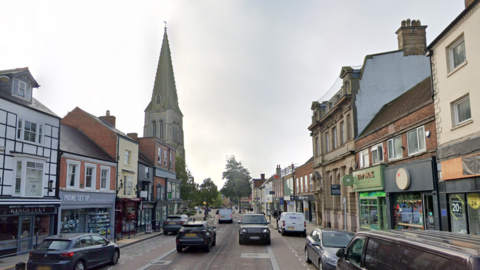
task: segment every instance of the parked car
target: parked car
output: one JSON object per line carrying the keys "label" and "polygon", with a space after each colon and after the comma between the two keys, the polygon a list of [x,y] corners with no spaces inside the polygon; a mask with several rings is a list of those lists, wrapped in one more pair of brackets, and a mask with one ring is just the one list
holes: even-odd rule
{"label": "parked car", "polygon": [[64,234],[47,237],[34,250],[30,252],[27,264],[27,269],[80,269],[87,269],[107,263],[114,265],[117,264],[120,257],[120,249],[116,244],[96,234]]}
{"label": "parked car", "polygon": [[345,248],[353,237],[354,233],[347,231],[334,229],[322,228],[320,229],[315,229],[306,237],[305,252],[305,259],[307,263],[313,263],[320,269],[325,269],[330,270],[336,268],[338,258],[335,253],[341,248]]}
{"label": "parked car", "polygon": [[244,214],[241,221],[237,221],[240,225],[239,234],[239,244],[241,245],[247,241],[255,241],[264,242],[269,246],[271,242],[270,231],[268,225],[270,222],[266,220],[265,216],[260,214]]}
{"label": "parked car", "polygon": [[171,215],[167,216],[167,217],[163,224],[163,231],[164,235],[166,235],[171,232],[172,233],[176,233],[180,230],[184,223],[185,223],[189,221],[193,221],[193,218],[191,218],[186,215],[182,214],[183,215]]}
{"label": "parked car", "polygon": [[277,220],[278,230],[282,235],[283,236],[287,233],[292,233],[299,234],[305,236],[307,235],[306,226],[306,222],[303,213],[291,212],[282,212],[280,216],[280,219]]}
{"label": "parked car", "polygon": [[177,252],[182,252],[183,247],[196,246],[203,247],[206,252],[210,252],[210,246],[216,246],[216,227],[211,225],[205,221],[196,221],[184,224],[177,234],[176,241],[176,246]]}
{"label": "parked car", "polygon": [[336,254],[339,258],[337,264],[337,269],[367,269],[371,270],[380,269],[393,269],[426,270],[462,269],[469,270],[480,269],[480,236],[473,235],[431,230],[425,231],[400,230],[398,231],[363,231],[356,233],[348,245],[345,249],[339,249]]}
{"label": "parked car", "polygon": [[232,210],[228,208],[224,208],[219,210],[218,222],[219,224],[225,222],[232,223],[233,221],[233,215]]}

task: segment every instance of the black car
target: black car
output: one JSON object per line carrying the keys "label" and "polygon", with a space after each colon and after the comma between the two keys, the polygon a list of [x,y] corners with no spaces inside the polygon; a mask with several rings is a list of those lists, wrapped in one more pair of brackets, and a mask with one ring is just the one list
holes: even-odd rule
{"label": "black car", "polygon": [[173,233],[177,233],[182,227],[184,223],[191,221],[193,221],[193,218],[188,217],[187,215],[182,214],[180,215],[171,215],[167,216],[167,217],[163,224],[163,232],[166,236],[169,232]]}
{"label": "black car", "polygon": [[268,223],[264,215],[260,214],[245,214],[240,222],[239,220],[238,223],[240,224],[239,235],[239,244],[241,245],[247,241],[257,241],[264,242],[269,246],[271,242],[270,233],[268,226],[269,222]]}
{"label": "black car", "polygon": [[73,269],[78,270],[88,269],[102,264],[109,263],[113,265],[117,264],[120,257],[120,250],[116,243],[111,242],[97,234],[63,234],[45,238],[42,243],[37,246],[34,250],[30,252],[27,264],[27,269],[62,269],[69,270]]}
{"label": "black car", "polygon": [[176,238],[176,246],[177,252],[182,252],[183,247],[187,247],[194,246],[203,247],[206,252],[210,252],[210,246],[216,246],[216,228],[214,225],[213,227],[206,221],[193,221],[183,225],[179,231]]}
{"label": "black car", "polygon": [[338,258],[335,254],[338,250],[347,246],[355,234],[351,232],[342,230],[322,228],[320,229],[315,229],[306,237],[305,252],[305,259],[308,264],[312,262],[320,269],[335,269]]}

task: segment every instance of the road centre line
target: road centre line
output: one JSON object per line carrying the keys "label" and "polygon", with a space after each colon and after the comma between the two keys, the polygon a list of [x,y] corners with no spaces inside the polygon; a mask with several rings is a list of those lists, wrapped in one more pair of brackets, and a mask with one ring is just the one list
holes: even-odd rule
{"label": "road centre line", "polygon": [[205,269],[208,269],[211,264],[218,254],[222,249],[231,237],[236,234],[234,229],[233,231],[232,229],[232,232],[228,238],[224,241],[223,242],[222,246],[220,248],[214,256],[210,261]]}
{"label": "road centre line", "polygon": [[142,267],[136,270],[144,270],[150,267],[154,264],[160,261],[164,258],[168,256],[172,253],[176,251],[176,249],[173,249],[169,251],[157,258],[152,261],[147,263],[147,264]]}

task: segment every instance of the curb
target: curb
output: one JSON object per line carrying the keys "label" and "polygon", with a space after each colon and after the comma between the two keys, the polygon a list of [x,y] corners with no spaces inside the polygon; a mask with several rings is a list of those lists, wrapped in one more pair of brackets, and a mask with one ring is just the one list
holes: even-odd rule
{"label": "curb", "polygon": [[[155,237],[157,237],[164,234],[162,233],[164,232],[160,233],[156,235],[152,235],[151,237],[147,237],[134,242],[132,242],[118,247],[121,249],[125,247],[127,247],[135,244],[138,243],[142,242],[146,240],[151,239]],[[117,244],[118,246],[118,243]]]}

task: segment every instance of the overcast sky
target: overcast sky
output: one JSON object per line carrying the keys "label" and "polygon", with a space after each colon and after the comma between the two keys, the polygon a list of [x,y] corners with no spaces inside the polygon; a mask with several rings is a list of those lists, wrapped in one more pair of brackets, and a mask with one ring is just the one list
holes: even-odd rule
{"label": "overcast sky", "polygon": [[117,128],[126,133],[136,132],[143,137],[144,110],[150,101],[166,20],[180,108],[184,115],[183,124],[187,164],[197,183],[210,176],[220,189],[223,185],[222,176],[228,156],[234,155],[250,172],[252,177],[258,178],[262,172],[268,177],[274,173],[277,163],[283,167],[293,163],[300,166],[312,156],[312,142],[307,128],[311,123],[311,104],[325,93],[338,77],[342,66],[362,65],[365,55],[398,50],[396,31],[403,19],[420,19],[422,24],[427,26],[427,45],[464,9],[464,0],[362,0],[243,0],[103,1],[38,1],[0,0],[0,70],[27,66],[41,87],[33,91],[35,97],[62,118],[77,106],[96,116],[104,115],[107,109],[116,117]]}

